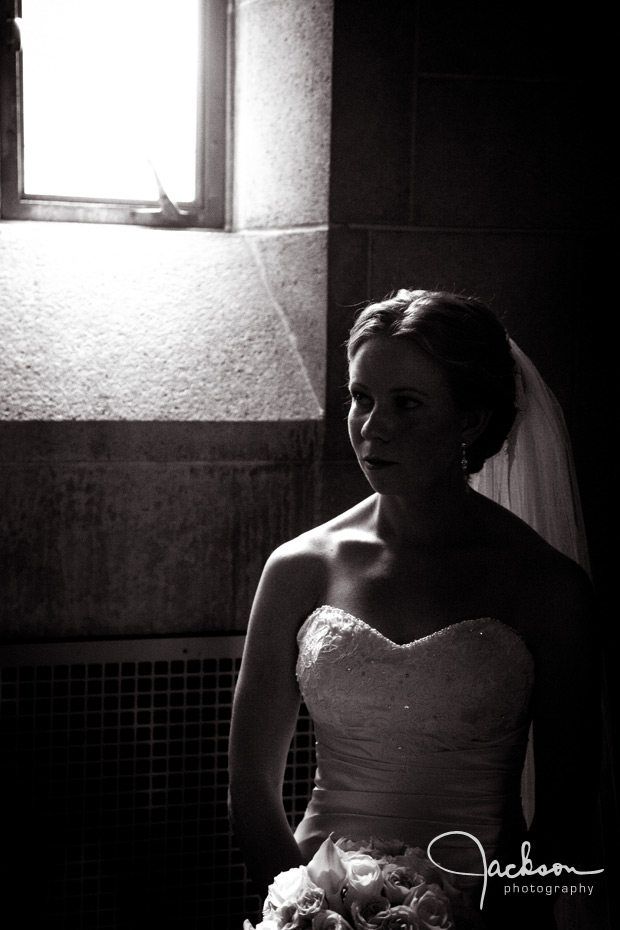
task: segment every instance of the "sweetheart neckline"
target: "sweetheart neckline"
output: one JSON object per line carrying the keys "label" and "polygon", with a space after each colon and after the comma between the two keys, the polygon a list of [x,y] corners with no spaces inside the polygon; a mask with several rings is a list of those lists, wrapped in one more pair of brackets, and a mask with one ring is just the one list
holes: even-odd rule
{"label": "sweetheart neckline", "polygon": [[529,648],[521,635],[514,628],[500,620],[489,616],[483,616],[468,618],[451,623],[429,634],[405,643],[398,643],[388,637],[375,627],[353,614],[341,608],[326,603],[316,608],[307,618],[302,627],[318,612],[325,609],[335,611],[361,625],[395,648],[402,649],[419,644],[447,632],[455,627],[487,620],[500,625],[514,634],[523,644],[529,653]]}

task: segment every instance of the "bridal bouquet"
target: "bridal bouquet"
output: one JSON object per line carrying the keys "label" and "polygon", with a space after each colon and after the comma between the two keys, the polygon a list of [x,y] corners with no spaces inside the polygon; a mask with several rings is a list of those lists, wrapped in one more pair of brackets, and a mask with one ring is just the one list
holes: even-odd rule
{"label": "bridal bouquet", "polygon": [[430,862],[422,849],[374,840],[364,844],[342,839],[335,843],[328,837],[308,864],[280,873],[270,886],[263,910],[263,920],[254,928],[246,919],[243,930],[453,930],[456,926],[454,919],[454,905],[458,905],[459,894]]}

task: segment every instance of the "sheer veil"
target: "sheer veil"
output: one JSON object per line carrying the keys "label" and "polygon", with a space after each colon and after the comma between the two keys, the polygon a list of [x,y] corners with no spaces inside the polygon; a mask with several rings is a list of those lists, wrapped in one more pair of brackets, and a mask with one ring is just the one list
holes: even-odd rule
{"label": "sheer veil", "polygon": [[[590,574],[590,566],[582,511],[570,440],[560,405],[529,358],[510,340],[511,351],[516,363],[517,377],[517,416],[512,429],[500,452],[486,462],[482,470],[471,477],[471,487],[510,510],[526,522],[554,547],[578,563]],[[531,732],[521,786],[524,813],[529,826],[534,813],[534,765]]]}
{"label": "sheer veil", "polygon": [[517,419],[501,451],[486,462],[482,470],[471,478],[471,487],[517,514],[552,545],[581,565],[590,574],[590,568],[583,517],[570,440],[560,405],[529,358],[510,340],[511,351],[516,363],[517,375]]}

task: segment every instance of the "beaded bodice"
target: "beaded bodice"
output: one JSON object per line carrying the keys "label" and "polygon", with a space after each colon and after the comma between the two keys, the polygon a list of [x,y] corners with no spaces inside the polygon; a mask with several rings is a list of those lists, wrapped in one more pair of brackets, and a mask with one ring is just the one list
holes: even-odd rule
{"label": "beaded bodice", "polygon": [[401,752],[410,762],[411,754],[446,751],[501,741],[526,727],[533,679],[533,659],[521,637],[506,624],[486,617],[458,622],[405,645],[397,645],[362,620],[338,608],[323,606],[311,613],[298,634],[299,652],[297,675],[302,695],[314,720],[319,739],[349,744],[354,755],[371,750],[396,763]]}

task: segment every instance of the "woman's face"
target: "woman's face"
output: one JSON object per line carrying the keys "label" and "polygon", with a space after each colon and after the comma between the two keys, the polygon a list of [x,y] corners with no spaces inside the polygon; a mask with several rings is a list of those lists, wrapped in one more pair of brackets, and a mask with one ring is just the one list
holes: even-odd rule
{"label": "woman's face", "polygon": [[405,337],[374,336],[360,345],[349,364],[349,384],[351,403],[348,419],[349,435],[360,465],[373,489],[380,493],[406,493],[463,479],[461,469],[461,443],[466,416],[455,405],[441,365]]}

